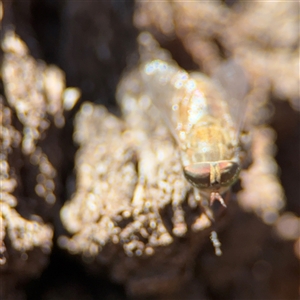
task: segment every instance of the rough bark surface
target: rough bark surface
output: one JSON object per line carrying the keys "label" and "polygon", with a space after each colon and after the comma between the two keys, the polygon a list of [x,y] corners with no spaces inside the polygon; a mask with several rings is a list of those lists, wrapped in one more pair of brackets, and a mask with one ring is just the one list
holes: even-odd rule
{"label": "rough bark surface", "polygon": [[[0,163],[1,196],[0,207],[0,299],[268,299],[297,299],[299,292],[300,231],[299,98],[299,4],[294,2],[253,2],[231,1],[195,2],[129,2],[23,1],[1,1],[0,12],[1,28],[0,137],[1,144]],[[213,225],[199,206],[195,206],[191,188],[183,176],[178,147],[163,121],[145,93],[137,66],[150,58],[161,58],[188,71],[199,70],[210,77],[226,59],[238,60],[249,78],[248,108],[245,115],[246,127],[251,133],[252,142],[247,154],[251,161],[241,174],[239,183],[234,186],[226,209],[215,206],[216,221]],[[217,231],[222,245],[222,257],[216,256],[210,238],[211,230]],[[147,32],[148,44],[138,34]]]}

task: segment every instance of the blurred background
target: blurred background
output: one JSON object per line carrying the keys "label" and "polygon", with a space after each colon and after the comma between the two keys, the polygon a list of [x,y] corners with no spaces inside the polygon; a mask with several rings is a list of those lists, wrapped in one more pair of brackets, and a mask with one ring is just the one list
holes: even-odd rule
{"label": "blurred background", "polygon": [[[300,221],[300,175],[299,22],[300,4],[295,2],[194,1],[190,2],[100,1],[13,0],[2,1],[1,54],[1,84],[0,88],[2,115],[1,155],[3,188],[3,201],[1,221],[1,288],[1,299],[299,299]],[[139,63],[137,36],[143,31],[151,32],[161,48],[167,49],[180,67],[189,71],[199,70],[210,76],[225,59],[237,58],[249,76],[250,91],[248,97],[251,104],[245,117],[247,125],[253,132],[252,164],[242,176],[242,183],[236,187],[232,207],[221,223],[220,236],[226,255],[220,259],[213,256],[208,233],[204,234],[208,241],[201,242],[195,233],[175,243],[194,250],[184,252],[181,264],[176,261],[178,257],[173,255],[175,246],[166,247],[171,254],[156,254],[144,264],[137,258],[128,260],[121,250],[116,250],[113,257],[106,254],[94,263],[82,257],[82,252],[64,248],[57,242],[60,235],[69,235],[60,218],[60,210],[76,189],[75,161],[79,146],[73,140],[75,117],[84,101],[89,101],[96,105],[103,105],[118,118],[122,115],[115,96],[120,77]],[[168,274],[167,268],[160,270],[157,266],[162,259],[167,260],[172,257],[168,263],[178,267],[171,271],[179,273],[176,279]],[[163,276],[152,276],[156,272]]]}

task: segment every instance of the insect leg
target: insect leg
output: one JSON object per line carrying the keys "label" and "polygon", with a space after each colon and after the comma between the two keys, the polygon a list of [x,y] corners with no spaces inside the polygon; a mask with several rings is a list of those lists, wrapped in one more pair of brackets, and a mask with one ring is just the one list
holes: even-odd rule
{"label": "insect leg", "polygon": [[196,231],[203,230],[203,229],[208,227],[211,226],[212,223],[214,223],[214,219],[213,212],[210,206],[208,201],[204,199],[203,198],[197,188],[194,188],[194,194],[195,202],[199,204],[203,210],[203,212],[196,220],[192,226],[192,229]]}
{"label": "insect leg", "polygon": [[177,236],[183,236],[187,231],[187,225],[185,221],[185,213],[183,209],[182,205],[186,198],[186,192],[185,187],[184,189],[185,184],[182,180],[179,180],[175,181],[173,186],[172,201],[173,219],[172,217],[173,227],[173,234]]}
{"label": "insect leg", "polygon": [[[199,203],[201,207],[204,211],[196,220],[192,226],[192,229],[196,231],[202,230],[210,226],[215,222],[212,209],[208,200],[204,199],[203,198],[200,193],[198,189],[194,188],[194,196],[195,200]],[[210,238],[212,243],[215,250],[215,254],[220,257],[222,254],[221,248],[221,244],[218,238],[217,232],[213,230],[211,233]]]}
{"label": "insect leg", "polygon": [[222,254],[221,248],[221,244],[218,238],[217,232],[216,231],[212,231],[210,237],[210,238],[215,249],[215,253],[217,256],[221,256]]}

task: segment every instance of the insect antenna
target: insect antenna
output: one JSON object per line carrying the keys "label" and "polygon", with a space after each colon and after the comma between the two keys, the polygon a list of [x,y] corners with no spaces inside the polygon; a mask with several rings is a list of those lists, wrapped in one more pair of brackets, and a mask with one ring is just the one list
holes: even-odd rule
{"label": "insect antenna", "polygon": [[222,206],[226,208],[227,206],[224,201],[223,197],[221,196],[219,192],[212,192],[210,196],[210,205],[212,205],[216,200],[220,202]]}

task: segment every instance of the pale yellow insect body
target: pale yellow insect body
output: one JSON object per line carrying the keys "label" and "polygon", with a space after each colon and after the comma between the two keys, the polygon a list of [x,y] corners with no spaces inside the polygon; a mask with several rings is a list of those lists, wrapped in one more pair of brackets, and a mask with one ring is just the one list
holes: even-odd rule
{"label": "pale yellow insect body", "polygon": [[238,137],[239,130],[237,122],[233,117],[226,96],[220,87],[209,78],[200,73],[188,73],[177,66],[161,60],[154,60],[141,66],[141,73],[147,92],[155,106],[158,108],[177,142],[181,151],[181,158],[185,177],[198,191],[197,197],[204,199],[210,199],[211,204],[216,199],[220,201],[222,205],[226,206],[221,195],[238,179],[240,168],[239,142]]}

